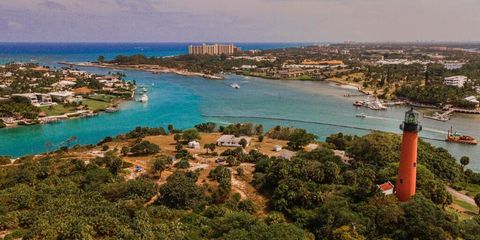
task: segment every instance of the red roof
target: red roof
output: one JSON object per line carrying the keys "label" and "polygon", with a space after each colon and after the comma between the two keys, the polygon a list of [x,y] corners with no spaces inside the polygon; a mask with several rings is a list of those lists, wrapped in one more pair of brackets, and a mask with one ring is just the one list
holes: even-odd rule
{"label": "red roof", "polygon": [[389,180],[388,182],[378,185],[378,186],[381,191],[386,191],[391,190],[395,187],[394,186]]}

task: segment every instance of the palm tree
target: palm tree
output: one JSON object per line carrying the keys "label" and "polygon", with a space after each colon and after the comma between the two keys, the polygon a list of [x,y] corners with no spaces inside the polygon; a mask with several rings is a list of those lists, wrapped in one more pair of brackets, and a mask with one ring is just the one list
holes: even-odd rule
{"label": "palm tree", "polygon": [[462,170],[464,170],[465,166],[466,166],[468,165],[470,160],[469,161],[469,157],[465,156],[463,156],[462,158],[461,156],[460,162],[462,166]]}

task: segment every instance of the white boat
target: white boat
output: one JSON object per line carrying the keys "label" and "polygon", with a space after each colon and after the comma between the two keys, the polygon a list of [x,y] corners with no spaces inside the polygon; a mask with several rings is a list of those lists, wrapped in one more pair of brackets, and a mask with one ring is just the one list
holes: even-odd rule
{"label": "white boat", "polygon": [[240,89],[240,85],[236,84],[238,83],[234,83],[230,85],[231,87],[236,89]]}
{"label": "white boat", "polygon": [[250,79],[250,77],[249,76],[245,76],[244,79]]}
{"label": "white boat", "polygon": [[149,99],[146,93],[143,93],[139,100],[137,101],[142,102],[144,102],[142,103],[148,102]]}
{"label": "white boat", "polygon": [[366,116],[364,113],[360,113],[355,115],[357,116],[355,117],[363,119],[367,117]]}
{"label": "white boat", "polygon": [[386,110],[387,108],[382,104],[378,98],[374,98],[376,99],[372,101],[370,101],[367,103],[367,107],[373,110]]}
{"label": "white boat", "polygon": [[110,108],[106,108],[105,111],[105,112],[109,113],[113,113],[118,111],[118,108],[114,107],[108,107]]}
{"label": "white boat", "polygon": [[143,87],[142,88],[142,92],[144,92],[144,93],[148,91],[147,88]]}

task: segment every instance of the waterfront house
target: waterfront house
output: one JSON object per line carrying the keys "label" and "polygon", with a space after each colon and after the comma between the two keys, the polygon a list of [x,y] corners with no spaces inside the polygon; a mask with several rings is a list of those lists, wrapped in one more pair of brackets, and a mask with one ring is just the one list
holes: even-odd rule
{"label": "waterfront house", "polygon": [[281,70],[275,75],[278,77],[287,79],[290,78],[296,78],[301,76],[305,74],[305,71],[299,68],[293,68],[291,69]]}
{"label": "waterfront house", "polygon": [[241,147],[240,143],[241,139],[245,139],[247,143],[247,146],[249,146],[251,139],[250,137],[240,136],[241,137],[236,137],[233,135],[222,135],[216,142],[216,143],[218,146],[237,147]]}
{"label": "waterfront house", "polygon": [[388,182],[378,185],[377,186],[381,192],[385,195],[390,195],[394,193],[394,186],[389,180]]}
{"label": "waterfront house", "polygon": [[467,97],[463,100],[465,100],[472,103],[476,104],[478,107],[478,103],[479,105],[480,103],[475,96],[470,96],[468,97]]}
{"label": "waterfront house", "polygon": [[459,87],[459,88],[464,86],[468,79],[466,76],[460,75],[456,75],[458,76],[453,76],[444,78],[444,85],[451,86]]}
{"label": "waterfront house", "polygon": [[40,106],[45,106],[54,105],[54,103],[52,103],[52,99],[49,94],[33,93],[25,93],[23,94],[13,94],[12,96],[22,97],[28,99],[32,105],[39,107]]}
{"label": "waterfront house", "polygon": [[58,102],[63,102],[61,103],[69,102],[70,100],[73,96],[74,95],[73,92],[67,91],[59,91],[57,92],[53,92],[49,93],[52,99]]}

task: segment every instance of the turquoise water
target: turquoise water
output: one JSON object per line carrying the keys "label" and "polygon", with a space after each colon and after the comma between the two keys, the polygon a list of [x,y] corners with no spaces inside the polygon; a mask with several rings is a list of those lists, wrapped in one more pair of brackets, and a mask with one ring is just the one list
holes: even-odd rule
{"label": "turquoise water", "polygon": [[[301,81],[276,81],[229,75],[225,81],[217,81],[194,77],[187,77],[170,74],[157,75],[136,71],[125,71],[128,79],[135,79],[138,83],[147,86],[150,101],[145,104],[134,102],[124,103],[118,113],[104,114],[91,118],[71,120],[52,124],[13,128],[0,130],[0,155],[19,156],[44,152],[46,142],[58,144],[74,135],[78,138],[77,143],[82,144],[96,143],[106,136],[111,136],[126,132],[137,126],[166,126],[173,123],[176,128],[187,128],[201,122],[212,121],[223,124],[242,122],[252,122],[264,124],[265,128],[281,125],[304,128],[318,135],[322,141],[329,134],[340,132],[362,135],[367,133],[372,129],[400,133],[399,125],[407,108],[403,107],[390,108],[382,112],[363,109],[355,109],[352,105],[354,99],[342,97],[345,93],[354,91],[330,83]],[[480,133],[478,126],[480,116],[455,115],[454,119],[446,123],[423,119],[424,130],[421,135],[434,145],[446,148],[457,158],[464,155],[471,156],[470,168],[480,172],[480,147],[446,143],[438,140],[444,139],[447,130],[453,124],[458,131],[479,137]],[[355,118],[356,113],[364,112],[368,117],[364,119]],[[91,68],[87,68],[88,71],[103,73],[109,70]],[[230,84],[236,82],[242,87],[238,90],[231,88]],[[56,57],[44,56],[53,65]]]}

